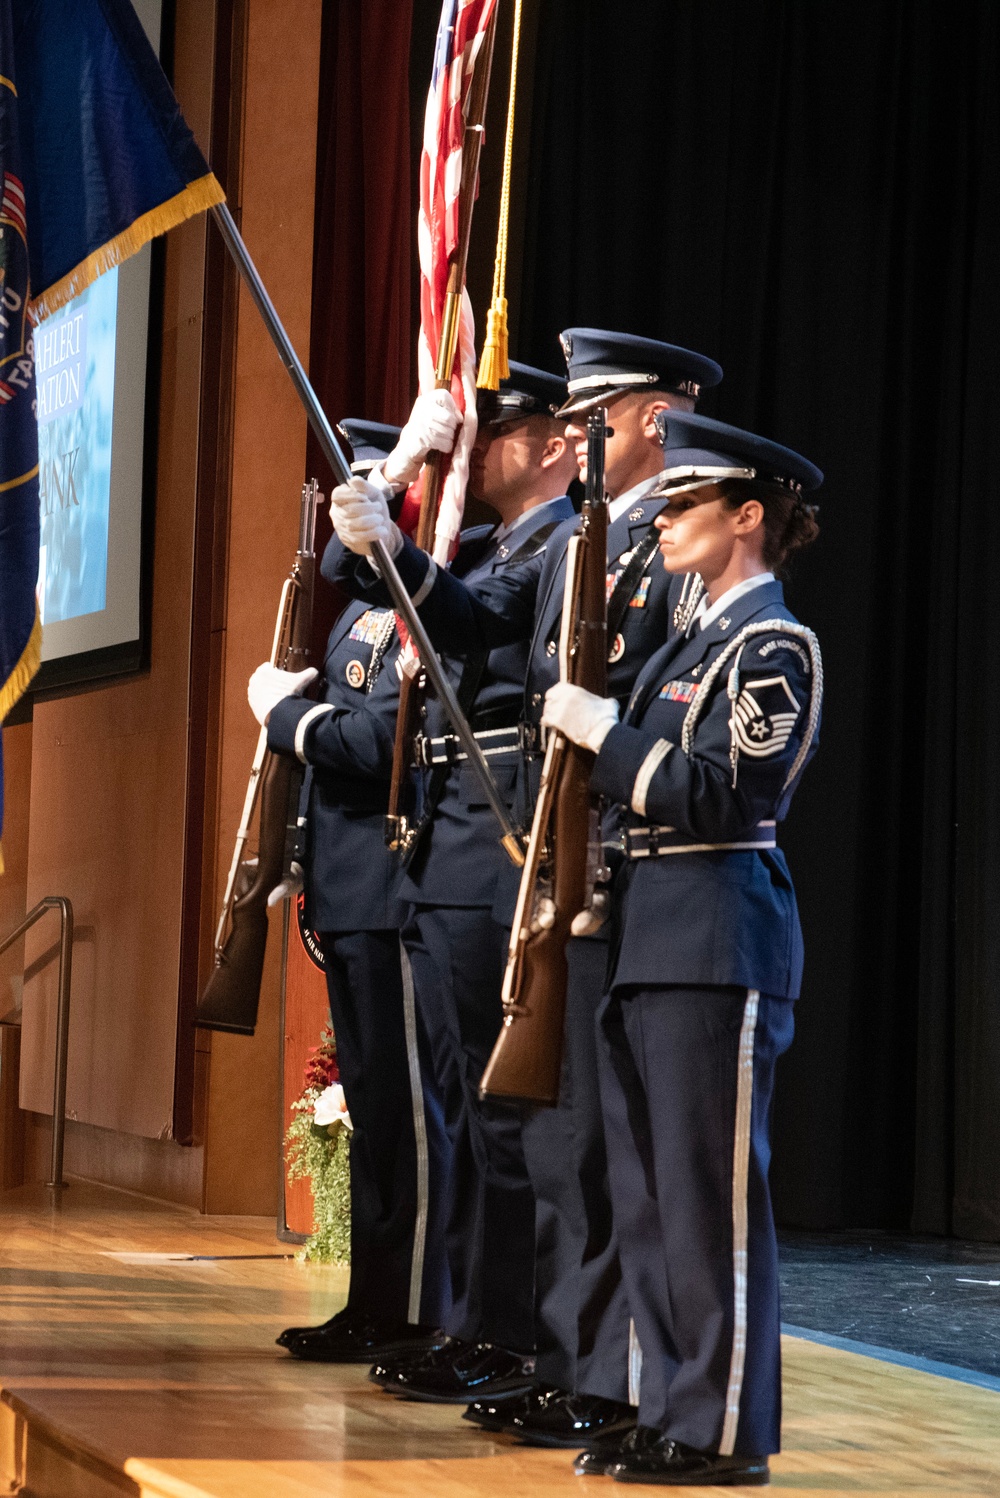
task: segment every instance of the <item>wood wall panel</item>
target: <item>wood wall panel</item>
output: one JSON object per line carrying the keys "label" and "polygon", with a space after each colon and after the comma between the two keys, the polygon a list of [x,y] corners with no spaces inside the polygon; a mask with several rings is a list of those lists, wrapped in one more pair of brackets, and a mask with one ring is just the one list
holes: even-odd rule
{"label": "wood wall panel", "polygon": [[[216,894],[221,899],[258,730],[245,699],[248,676],[268,656],[280,589],[293,559],[298,527],[299,497],[305,469],[306,420],[290,382],[247,294],[241,288],[238,319],[231,502],[229,516],[222,665]],[[241,174],[238,206],[243,237],[303,362],[308,364],[321,0],[284,0],[278,37],[273,3],[248,0]],[[211,1212],[275,1212],[278,1200],[281,1087],[279,1012],[281,912],[273,912],[257,1031],[253,1039],[217,1033],[212,1035],[206,1127],[205,1210]]]}
{"label": "wood wall panel", "polygon": [[[5,870],[0,877],[0,939],[19,924],[26,912],[31,765],[32,726],[30,722],[3,729],[4,817],[2,841]],[[20,1005],[22,990],[23,942],[17,944],[0,957],[0,1016]]]}

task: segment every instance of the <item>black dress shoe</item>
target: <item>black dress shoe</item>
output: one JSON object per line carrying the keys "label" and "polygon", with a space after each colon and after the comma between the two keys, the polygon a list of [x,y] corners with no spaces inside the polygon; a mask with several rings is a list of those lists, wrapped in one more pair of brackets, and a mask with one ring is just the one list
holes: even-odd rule
{"label": "black dress shoe", "polygon": [[724,1456],[695,1449],[662,1436],[657,1442],[637,1449],[623,1450],[608,1474],[619,1482],[643,1484],[682,1485],[763,1485],[769,1482],[769,1467],[767,1457],[739,1456]]}
{"label": "black dress shoe", "polygon": [[656,1428],[632,1424],[632,1428],[625,1434],[611,1432],[592,1441],[586,1450],[580,1453],[575,1460],[573,1470],[576,1475],[609,1475],[625,1456],[658,1444],[662,1441],[662,1433]]}
{"label": "black dress shoe", "polygon": [[635,1409],[630,1405],[598,1397],[552,1389],[531,1395],[524,1408],[513,1413],[507,1429],[526,1445],[576,1449],[584,1442],[616,1437],[620,1440],[636,1426]]}
{"label": "black dress shoe", "polygon": [[527,1401],[534,1397],[534,1389],[528,1394],[512,1399],[485,1399],[473,1401],[462,1414],[462,1419],[470,1422],[487,1431],[498,1432],[508,1428],[515,1413],[527,1407]]}
{"label": "black dress shoe", "polygon": [[437,1353],[398,1369],[392,1379],[375,1378],[390,1392],[423,1402],[466,1404],[476,1401],[514,1398],[529,1391],[533,1382],[533,1359],[487,1344],[449,1343]]}
{"label": "black dress shoe", "polygon": [[345,1307],[326,1322],[316,1326],[303,1326],[291,1327],[284,1329],[276,1339],[276,1344],[287,1349],[299,1337],[306,1333],[327,1329],[342,1322],[348,1315],[347,1307]]}
{"label": "black dress shoe", "polygon": [[451,1363],[461,1350],[471,1348],[472,1344],[453,1338],[442,1336],[435,1346],[428,1348],[405,1350],[391,1356],[387,1355],[377,1360],[369,1370],[368,1378],[390,1392],[405,1392],[395,1388],[398,1378],[419,1364],[432,1368]]}
{"label": "black dress shoe", "polygon": [[535,1384],[528,1393],[512,1399],[483,1399],[470,1404],[461,1417],[487,1430],[516,1433],[520,1419],[527,1416],[532,1408],[541,1401],[564,1395],[565,1391],[552,1386]]}
{"label": "black dress shoe", "polygon": [[366,1317],[335,1319],[320,1327],[305,1330],[287,1345],[292,1356],[303,1360],[342,1363],[371,1363],[373,1359],[395,1357],[408,1351],[421,1354],[440,1342],[440,1333],[433,1328],[401,1322],[379,1321]]}

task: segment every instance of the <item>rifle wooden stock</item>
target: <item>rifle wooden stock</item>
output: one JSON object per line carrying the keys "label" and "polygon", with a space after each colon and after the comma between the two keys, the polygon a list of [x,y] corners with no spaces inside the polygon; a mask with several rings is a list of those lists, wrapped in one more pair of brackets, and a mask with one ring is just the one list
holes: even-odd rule
{"label": "rifle wooden stock", "polygon": [[[201,1028],[253,1035],[256,1022],[268,931],[267,898],[284,877],[289,817],[295,818],[302,769],[291,757],[266,750],[267,729],[261,728],[215,942],[214,967],[197,1006],[195,1023]],[[290,574],[283,585],[270,662],[289,671],[301,671],[308,664],[315,565],[313,542],[317,496],[315,480],[304,486],[299,546]],[[259,801],[258,851],[255,857],[246,856],[251,819]]]}
{"label": "rifle wooden stock", "polygon": [[[558,1100],[568,975],[566,947],[574,917],[589,905],[588,853],[595,830],[589,784],[594,755],[555,733],[548,742],[531,834],[512,930],[503,990],[505,1020],[480,1084],[480,1096],[500,1096],[550,1105]],[[607,507],[603,493],[604,409],[597,410],[588,421],[588,479],[580,529],[569,543],[560,648],[560,677],[601,696],[607,689]]]}

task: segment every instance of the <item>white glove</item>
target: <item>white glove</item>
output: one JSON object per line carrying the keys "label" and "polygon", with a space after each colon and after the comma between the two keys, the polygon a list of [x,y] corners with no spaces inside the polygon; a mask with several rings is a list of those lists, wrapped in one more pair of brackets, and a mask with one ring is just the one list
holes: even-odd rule
{"label": "white glove", "polygon": [[272,908],[286,899],[295,899],[304,890],[304,871],[301,865],[296,860],[292,860],[289,867],[289,872],[286,876],[270,893],[267,900],[268,909]]}
{"label": "white glove", "polygon": [[547,690],[541,723],[548,728],[557,730],[574,743],[598,753],[609,731],[619,721],[619,707],[616,699],[600,697],[572,684],[559,682]]}
{"label": "white glove", "polygon": [[318,676],[318,670],[312,667],[296,672],[284,671],[265,662],[257,668],[249,680],[247,693],[250,706],[257,720],[262,726],[266,725],[272,709],[280,701],[289,696],[301,696],[305,690]]}
{"label": "white glove", "polygon": [[331,517],[336,534],[348,550],[360,555],[370,556],[373,542],[381,540],[393,558],[397,555],[403,544],[402,534],[389,515],[388,505],[383,491],[357,476],[348,483],[335,487],[331,496]]}
{"label": "white glove", "polygon": [[402,430],[396,446],[382,465],[382,471],[388,483],[396,490],[404,488],[418,477],[422,466],[431,451],[451,453],[462,417],[449,390],[437,389],[422,394],[417,397],[408,420]]}

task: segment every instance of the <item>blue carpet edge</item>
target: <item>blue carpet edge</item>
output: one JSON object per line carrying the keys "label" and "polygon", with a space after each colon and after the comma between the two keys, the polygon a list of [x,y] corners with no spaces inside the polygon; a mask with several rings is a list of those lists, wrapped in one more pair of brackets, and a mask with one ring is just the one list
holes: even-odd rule
{"label": "blue carpet edge", "polygon": [[782,1334],[855,1353],[889,1363],[994,1391],[1000,1392],[1000,1378],[973,1370],[827,1333],[789,1324],[781,1323]]}

